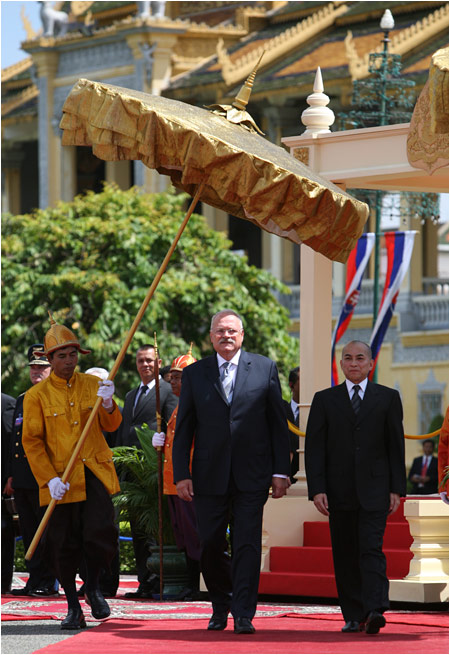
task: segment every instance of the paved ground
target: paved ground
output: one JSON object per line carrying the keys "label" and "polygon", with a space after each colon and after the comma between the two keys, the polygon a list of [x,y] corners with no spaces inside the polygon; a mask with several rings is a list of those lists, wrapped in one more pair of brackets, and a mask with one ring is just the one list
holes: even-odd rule
{"label": "paved ground", "polygon": [[[61,630],[59,621],[51,620],[28,620],[26,621],[11,621],[3,622],[1,626],[1,653],[6,655],[27,655],[47,646],[58,642],[77,634],[78,631],[65,631]],[[99,624],[97,623],[89,622],[88,629]]]}

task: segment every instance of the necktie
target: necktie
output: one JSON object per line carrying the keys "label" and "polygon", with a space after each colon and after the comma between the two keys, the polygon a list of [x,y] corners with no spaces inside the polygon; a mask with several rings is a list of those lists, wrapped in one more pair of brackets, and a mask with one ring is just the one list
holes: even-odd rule
{"label": "necktie", "polygon": [[142,404],[142,401],[145,396],[147,391],[148,391],[148,387],[149,386],[145,385],[140,388],[138,397],[134,410],[134,414],[136,414],[140,405]]}
{"label": "necktie", "polygon": [[230,401],[232,390],[233,383],[231,377],[229,368],[230,366],[230,362],[225,362],[222,366],[222,370],[221,381],[224,393],[228,401]]}
{"label": "necktie", "polygon": [[356,415],[359,412],[361,404],[361,400],[359,394],[360,386],[358,385],[354,385],[353,388],[353,392],[354,392],[351,400],[352,406],[355,413]]}
{"label": "necktie", "polygon": [[298,427],[299,421],[299,408],[298,406],[295,410],[294,417],[295,423]]}
{"label": "necktie", "polygon": [[421,475],[422,477],[425,476],[428,468],[428,457],[425,457],[423,463],[421,471]]}

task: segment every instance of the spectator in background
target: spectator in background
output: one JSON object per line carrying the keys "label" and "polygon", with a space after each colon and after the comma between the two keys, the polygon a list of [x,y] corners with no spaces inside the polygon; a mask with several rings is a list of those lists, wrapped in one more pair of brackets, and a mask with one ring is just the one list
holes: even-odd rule
{"label": "spectator in background", "polygon": [[[194,503],[187,502],[178,497],[176,487],[173,481],[173,471],[172,454],[178,406],[174,410],[167,426],[167,433],[161,432],[155,432],[152,439],[152,443],[155,448],[163,446],[164,462],[164,492],[167,496],[172,526],[178,549],[185,552],[188,578],[188,586],[179,593],[177,600],[191,601],[199,599],[200,557],[200,544],[197,529],[197,522]],[[192,355],[190,349],[187,355],[177,357],[170,366],[172,392],[179,398],[182,384],[182,371],[191,364],[197,361]]]}
{"label": "spectator in background", "polygon": [[433,455],[434,449],[434,443],[431,439],[427,439],[422,443],[423,451],[423,455],[414,459],[409,474],[408,479],[412,482],[413,486],[412,493],[418,495],[426,495],[438,493],[438,459]]}
{"label": "spectator in background", "polygon": [[[8,478],[5,488],[7,494],[14,497],[19,519],[20,529],[26,553],[43,517],[44,509],[40,507],[39,498],[39,487],[30,468],[22,443],[23,407],[24,393],[17,398],[13,422],[13,436],[10,455],[8,463]],[[12,594],[21,596],[26,595],[42,597],[58,595],[56,589],[57,582],[48,564],[43,556],[41,543],[39,543],[31,559],[25,563],[30,576],[23,588],[12,589]],[[32,387],[49,377],[51,370],[50,364],[45,354],[43,344],[39,343],[29,347],[27,353],[30,380]]]}
{"label": "spectator in background", "polygon": [[165,366],[160,369],[160,375],[162,379],[169,383],[170,383],[171,379],[171,369],[170,365],[166,366]]}
{"label": "spectator in background", "polygon": [[[1,558],[1,594],[6,593],[10,591],[13,574],[15,546],[15,537],[12,513],[8,511],[3,491],[1,509],[1,535],[2,539]],[[7,465],[10,447],[13,421],[13,417],[16,400],[7,394],[1,393],[1,407],[2,417],[1,434],[2,476],[2,490],[4,490],[7,480]]]}
{"label": "spectator in background", "polygon": [[[448,406],[446,412],[441,430],[438,448],[438,476],[439,486],[438,490],[443,501],[447,504],[449,504],[449,487],[448,478],[449,456],[449,408]],[[445,482],[443,482],[445,477],[447,478]]]}
{"label": "spectator in background", "polygon": [[[283,401],[286,419],[298,427],[299,425],[299,385],[300,381],[299,376],[299,366],[290,371],[289,376],[289,386],[291,390],[292,397],[290,402]],[[299,470],[299,436],[289,430],[291,454],[291,466],[290,479],[292,484],[296,483],[295,475]]]}

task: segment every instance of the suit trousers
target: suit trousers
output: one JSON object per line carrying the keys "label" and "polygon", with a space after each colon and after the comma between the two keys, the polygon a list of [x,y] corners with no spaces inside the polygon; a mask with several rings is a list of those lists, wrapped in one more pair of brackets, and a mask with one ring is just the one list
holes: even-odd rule
{"label": "suit trousers", "polygon": [[[27,551],[38,528],[45,511],[45,508],[40,507],[39,500],[39,489],[14,488],[14,495],[19,517],[19,522],[25,553]],[[41,541],[37,546],[32,558],[26,562],[26,566],[29,573],[29,578],[26,586],[31,589],[42,588],[55,588],[55,577],[44,558],[42,545]]]}
{"label": "suit trousers", "polygon": [[[234,617],[247,617],[252,619],[256,611],[261,561],[262,522],[264,505],[268,497],[268,489],[248,492],[239,491],[231,480],[227,493],[222,495],[194,495],[201,546],[200,566],[207,587],[214,612],[225,612],[230,610]],[[233,519],[232,548],[232,557],[229,556],[226,534],[231,514]]]}
{"label": "suit trousers", "polygon": [[85,471],[86,489],[86,500],[80,502],[57,504],[44,533],[44,556],[48,557],[63,588],[74,583],[77,572],[83,557],[88,571],[97,571],[99,576],[102,567],[110,571],[110,565],[118,547],[118,531],[114,522],[114,508],[109,494],[105,487],[87,467]]}
{"label": "suit trousers", "polygon": [[360,507],[354,510],[330,510],[329,520],[336,582],[340,606],[345,621],[363,621],[371,610],[383,612],[389,608],[389,584],[386,574],[386,560],[382,548],[388,510],[378,511],[367,511]]}

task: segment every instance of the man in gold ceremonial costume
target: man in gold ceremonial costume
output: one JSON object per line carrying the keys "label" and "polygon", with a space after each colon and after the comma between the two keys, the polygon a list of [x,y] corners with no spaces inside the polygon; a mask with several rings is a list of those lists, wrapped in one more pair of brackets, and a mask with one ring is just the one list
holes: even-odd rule
{"label": "man in gold ceremonial costume", "polygon": [[[86,564],[87,576],[85,587],[85,598],[95,619],[103,619],[110,615],[110,609],[99,589],[99,577],[101,569],[109,566],[117,548],[117,529],[114,523],[114,511],[110,496],[120,489],[112,458],[112,453],[101,431],[115,431],[121,423],[121,414],[113,399],[114,385],[110,380],[103,381],[94,376],[75,372],[78,361],[78,353],[87,354],[91,352],[82,349],[74,333],[64,326],[56,324],[51,318],[51,326],[44,339],[45,352],[52,369],[49,377],[27,391],[24,401],[23,444],[30,466],[39,486],[40,505],[48,505],[52,498],[58,501],[44,534],[44,550],[65,592],[68,604],[68,614],[61,624],[62,629],[78,629],[86,626],[75,585],[76,572],[83,556]],[[61,479],[98,397],[102,397],[102,403],[89,431],[67,482]]]}

